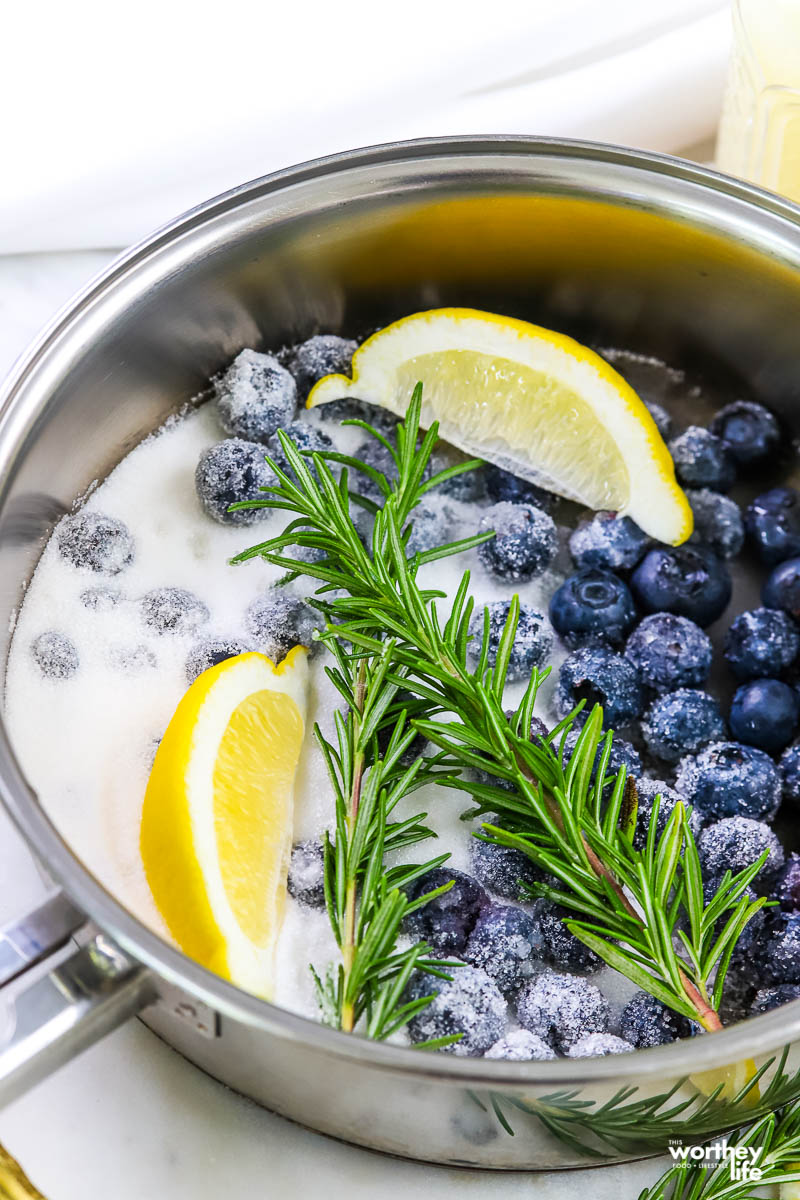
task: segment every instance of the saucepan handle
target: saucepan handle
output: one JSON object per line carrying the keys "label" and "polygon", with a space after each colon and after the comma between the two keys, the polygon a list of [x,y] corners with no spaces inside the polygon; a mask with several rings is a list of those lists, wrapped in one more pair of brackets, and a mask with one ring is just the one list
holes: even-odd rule
{"label": "saucepan handle", "polygon": [[126,954],[109,937],[93,928],[62,892],[55,892],[32,912],[0,929],[0,1106],[5,1105],[147,1005],[154,999],[151,974]]}

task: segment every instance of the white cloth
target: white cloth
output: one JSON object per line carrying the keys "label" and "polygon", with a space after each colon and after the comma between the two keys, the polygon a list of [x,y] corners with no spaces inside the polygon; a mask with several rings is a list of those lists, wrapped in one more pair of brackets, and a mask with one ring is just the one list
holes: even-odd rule
{"label": "white cloth", "polygon": [[585,137],[675,152],[711,135],[717,120],[728,41],[728,4],[723,0],[479,0],[405,0],[400,6],[368,0],[213,0],[142,0],[113,6],[106,0],[81,0],[69,5],[49,1],[16,5],[6,17],[4,62],[0,78],[0,252],[125,245],[194,203],[255,176],[322,154],[402,137],[490,132]]}

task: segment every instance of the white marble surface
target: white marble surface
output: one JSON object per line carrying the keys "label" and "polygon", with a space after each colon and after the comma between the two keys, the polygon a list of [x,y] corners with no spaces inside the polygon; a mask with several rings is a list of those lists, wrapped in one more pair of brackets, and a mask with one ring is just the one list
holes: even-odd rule
{"label": "white marble surface", "polygon": [[[167,1047],[138,1022],[130,1022],[0,1114],[0,1141],[17,1157],[48,1200],[159,1200],[215,1200],[226,1191],[230,1196],[292,1200],[324,1194],[331,1198],[398,1200],[423,1192],[427,1200],[449,1200],[474,1195],[486,1200],[515,1200],[535,1194],[543,1200],[565,1200],[579,1189],[596,1200],[628,1200],[656,1178],[662,1166],[652,1161],[625,1167],[531,1176],[520,1173],[499,1176],[406,1163],[348,1147],[304,1130],[262,1110],[208,1079]],[[110,252],[0,257],[0,378],[27,342],[66,299],[109,260]],[[44,890],[28,853],[0,811],[0,922],[41,897]]]}

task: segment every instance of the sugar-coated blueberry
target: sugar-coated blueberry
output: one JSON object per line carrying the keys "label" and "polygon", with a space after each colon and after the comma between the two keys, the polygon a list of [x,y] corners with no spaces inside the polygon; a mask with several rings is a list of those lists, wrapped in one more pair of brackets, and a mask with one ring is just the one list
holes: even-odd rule
{"label": "sugar-coated blueberry", "polygon": [[603,968],[603,961],[566,927],[564,920],[577,915],[557,905],[553,905],[543,902],[537,916],[542,945],[541,956],[548,965],[556,970],[579,974],[591,974]]}
{"label": "sugar-coated blueberry", "polygon": [[688,802],[694,805],[705,820],[739,815],[751,817],[757,820],[771,820],[777,811],[781,796],[781,787],[778,772],[771,758],[761,750],[749,745],[731,741],[713,743],[702,750],[695,756],[687,756],[679,766],[676,778],[676,788]]}
{"label": "sugar-coated blueberry", "polygon": [[[514,681],[529,677],[534,668],[544,665],[552,649],[553,633],[548,621],[540,612],[526,604],[520,604],[519,618],[509,661],[507,680]],[[489,666],[493,667],[509,611],[509,601],[492,601],[487,606],[489,613],[489,639],[488,660]],[[472,615],[469,625],[470,641],[468,645],[469,659],[474,665],[478,660],[483,642],[484,610],[476,609]]]}
{"label": "sugar-coated blueberry", "polygon": [[782,610],[763,607],[744,611],[735,618],[726,634],[724,645],[725,658],[737,678],[743,680],[776,676],[791,665],[800,650],[800,632],[794,620]]}
{"label": "sugar-coated blueberry", "polygon": [[409,1000],[433,995],[433,1000],[410,1020],[407,1028],[413,1043],[460,1034],[460,1040],[445,1047],[443,1051],[459,1056],[475,1057],[483,1054],[500,1039],[504,1032],[507,1018],[507,1004],[496,984],[484,970],[468,965],[452,968],[452,978],[448,980],[420,972],[413,976],[408,989]]}
{"label": "sugar-coated blueberry", "polygon": [[630,570],[634,568],[652,542],[651,538],[646,534],[628,517],[618,517],[614,512],[600,511],[580,523],[572,533],[569,540],[570,555],[578,568],[596,567],[611,570]]}
{"label": "sugar-coated blueberry", "polygon": [[193,646],[188,655],[185,664],[185,676],[190,685],[203,672],[233,657],[246,652],[250,648],[241,641],[233,638],[217,638],[202,641]]}
{"label": "sugar-coated blueberry", "polygon": [[760,967],[761,982],[767,985],[796,984],[800,982],[800,912],[782,912],[771,914],[772,918],[768,932],[764,941]]}
{"label": "sugar-coated blueberry", "polygon": [[[329,436],[318,426],[302,419],[293,422],[285,427],[282,431],[301,455],[312,452],[324,453],[333,450],[333,443]],[[293,479],[293,474],[277,432],[266,444],[269,455],[279,468]],[[310,459],[306,459],[306,464],[313,472],[313,464]]]}
{"label": "sugar-coated blueberry", "polygon": [[79,668],[79,654],[73,642],[64,634],[53,630],[40,633],[31,643],[31,653],[42,675],[47,678],[64,680],[74,675]]}
{"label": "sugar-coated blueberry", "polygon": [[738,464],[747,467],[766,462],[778,449],[781,438],[780,427],[774,415],[761,404],[745,400],[737,400],[721,409],[710,423],[710,431],[722,440]]}
{"label": "sugar-coated blueberry", "polygon": [[710,742],[722,740],[726,734],[726,727],[716,699],[704,691],[686,688],[658,696],[642,719],[641,730],[644,740],[651,754],[667,763],[676,763],[687,754],[695,753]]}
{"label": "sugar-coated blueberry", "polygon": [[[473,836],[470,841],[470,863],[473,874],[480,884],[490,892],[505,899],[519,901],[527,895],[526,889],[540,877],[532,860],[518,849],[487,842]],[[481,829],[483,824],[497,824],[499,819],[495,813],[486,813],[481,817],[477,832]]]}
{"label": "sugar-coated blueberry", "polygon": [[151,590],[141,598],[140,605],[142,618],[146,626],[161,635],[188,635],[194,633],[211,618],[208,608],[196,595],[186,589],[174,587],[162,587]]}
{"label": "sugar-coated blueberry", "polygon": [[460,871],[445,866],[433,869],[412,883],[406,891],[411,901],[453,880],[450,890],[436,897],[409,915],[406,924],[411,935],[429,944],[436,953],[446,957],[462,955],[480,914],[489,903],[489,898],[485,890],[475,879]]}
{"label": "sugar-coated blueberry", "polygon": [[746,509],[744,521],[747,535],[763,562],[770,566],[800,555],[800,493],[794,487],[779,486],[771,489],[756,497]]}
{"label": "sugar-coated blueberry", "polygon": [[654,421],[660,435],[666,443],[674,436],[675,423],[670,413],[660,403],[643,398],[643,402]]}
{"label": "sugar-coated blueberry", "polygon": [[635,1047],[625,1039],[609,1033],[593,1033],[585,1036],[571,1046],[566,1053],[569,1058],[578,1059],[629,1053],[634,1051]]}
{"label": "sugar-coated blueberry", "polygon": [[123,674],[134,675],[157,666],[157,657],[150,648],[142,643],[136,645],[116,645],[111,647],[108,652],[108,662],[113,669]]}
{"label": "sugar-coated blueberry", "polygon": [[640,1049],[671,1043],[676,1040],[690,1036],[691,1028],[688,1020],[668,1007],[645,991],[638,991],[628,1002],[623,1010],[620,1020],[620,1030],[622,1037],[634,1047]]}
{"label": "sugar-coated blueberry", "polygon": [[685,687],[695,687],[705,682],[710,669],[713,651],[710,638],[691,619],[670,613],[656,613],[644,618],[628,639],[624,653],[636,669],[645,688],[658,693],[669,692]]}
{"label": "sugar-coated blueberry", "polygon": [[313,336],[295,348],[289,359],[289,368],[296,381],[300,398],[304,401],[313,385],[328,374],[350,374],[352,358],[359,345],[356,341],[332,334],[319,334]]}
{"label": "sugar-coated blueberry", "polygon": [[567,657],[561,665],[556,696],[556,705],[560,716],[566,717],[581,700],[587,701],[578,718],[581,724],[596,703],[603,707],[604,728],[616,728],[627,724],[640,715],[642,707],[642,691],[636,670],[629,659],[604,648],[584,648],[575,651]]}
{"label": "sugar-coated blueberry", "polygon": [[772,891],[772,898],[776,900],[781,908],[787,911],[800,911],[800,855],[792,852],[787,857],[783,867],[779,872]]}
{"label": "sugar-coated blueberry", "polygon": [[795,742],[786,749],[781,756],[778,765],[784,799],[795,806],[800,805],[800,742]]}
{"label": "sugar-coated blueberry", "polygon": [[324,844],[318,839],[306,839],[297,842],[292,846],[287,881],[288,894],[302,904],[314,908],[321,908],[325,906],[324,878]]}
{"label": "sugar-coated blueberry", "polygon": [[[486,466],[483,465],[462,473],[436,485],[435,492],[465,503],[475,503],[486,497]],[[430,461],[431,472],[435,474],[467,461],[475,456],[468,456],[446,443],[440,442],[436,447]]]}
{"label": "sugar-coated blueberry", "polygon": [[541,509],[529,504],[506,502],[499,502],[486,510],[479,523],[478,532],[493,531],[495,536],[478,547],[478,556],[485,569],[496,577],[504,580],[523,581],[540,574],[552,563],[558,548],[556,527],[551,517]]}
{"label": "sugar-coated blueberry", "polygon": [[265,448],[260,444],[236,438],[230,438],[211,446],[200,457],[195,474],[195,489],[202,508],[210,518],[222,524],[243,526],[253,524],[268,517],[273,510],[262,508],[228,511],[233,503],[264,499],[263,488],[277,484],[277,479],[265,460]]}
{"label": "sugar-coated blueberry", "polygon": [[572,649],[583,645],[619,645],[636,623],[637,614],[631,593],[625,583],[610,571],[594,567],[588,567],[567,578],[552,596],[549,611],[551,623],[563,642]]}
{"label": "sugar-coated blueberry", "polygon": [[741,816],[736,816],[723,819],[705,827],[697,842],[701,864],[707,876],[721,876],[728,870],[735,874],[752,865],[764,851],[769,851],[769,857],[756,878],[755,882],[759,890],[766,888],[784,866],[784,852],[778,838],[766,823]]}
{"label": "sugar-coated blueberry", "polygon": [[800,998],[800,983],[785,983],[773,987],[758,989],[750,1009],[750,1015],[755,1016],[765,1013]]}
{"label": "sugar-coated blueberry", "polygon": [[56,543],[60,555],[75,567],[88,569],[100,574],[115,575],[131,564],[134,558],[135,547],[133,538],[125,522],[101,513],[82,511],[61,520],[56,531]]}
{"label": "sugar-coated blueberry", "polygon": [[783,610],[796,619],[800,619],[800,556],[784,561],[773,568],[762,588],[762,602],[766,607]]}
{"label": "sugar-coated blueberry", "polygon": [[216,404],[221,425],[228,435],[254,442],[267,442],[279,428],[287,426],[294,418],[297,406],[297,388],[294,377],[271,355],[245,348],[235,359],[215,383]]}
{"label": "sugar-coated blueberry", "polygon": [[495,982],[504,995],[514,994],[535,972],[542,948],[543,939],[538,922],[521,907],[489,903],[480,913],[467,941],[463,954],[465,961],[485,971]]}
{"label": "sugar-coated blueberry", "polygon": [[631,579],[631,589],[635,599],[646,612],[667,612],[687,617],[702,627],[709,625],[721,615],[730,601],[732,586],[730,575],[726,566],[710,549],[700,545],[686,543],[675,547],[659,546],[650,550],[634,572]]}
{"label": "sugar-coated blueberry", "polygon": [[410,517],[411,529],[406,548],[409,556],[439,547],[452,540],[452,532],[455,516],[452,506],[441,497],[434,495],[422,497],[420,502],[412,511]]}
{"label": "sugar-coated blueberry", "polygon": [[609,1003],[598,988],[584,977],[546,970],[535,977],[523,987],[517,998],[517,1015],[521,1025],[564,1053],[589,1033],[607,1033],[610,1017]]}
{"label": "sugar-coated blueberry", "polygon": [[732,736],[742,743],[755,746],[771,754],[776,754],[785,748],[795,735],[800,714],[800,699],[793,688],[776,679],[757,679],[741,685],[736,691],[732,701],[729,720]]}
{"label": "sugar-coated blueberry", "polygon": [[[634,847],[641,850],[645,847],[656,796],[660,797],[656,827],[657,838],[661,837],[674,810],[675,804],[681,802],[689,809],[688,799],[662,780],[640,777],[636,782],[638,803],[636,828],[633,840]],[[692,808],[688,815],[689,826],[695,839],[699,836],[703,822],[700,813]]]}
{"label": "sugar-coated blueberry", "polygon": [[673,459],[677,477],[684,486],[695,488],[708,488],[718,491],[728,491],[735,481],[736,475],[735,459],[724,442],[708,430],[697,426],[690,426],[669,443],[669,449]]}
{"label": "sugar-coated blueberry", "polygon": [[104,586],[98,586],[86,589],[80,594],[80,601],[86,609],[99,612],[108,612],[115,608],[122,599],[122,594],[118,589]]}
{"label": "sugar-coated blueberry", "polygon": [[[616,776],[624,765],[628,775],[638,778],[642,770],[642,764],[640,754],[634,745],[615,733],[612,738],[611,750],[606,769],[606,776]],[[572,727],[564,736],[564,753],[565,761],[569,761],[575,748],[580,732],[579,728]],[[605,744],[601,742],[596,753],[591,775],[593,782],[603,757]]]}
{"label": "sugar-coated blueberry", "polygon": [[276,664],[282,661],[293,647],[300,645],[310,648],[313,643],[313,631],[320,625],[322,618],[300,598],[278,591],[271,591],[253,600],[245,613],[245,625],[250,635],[257,641],[259,650]]}
{"label": "sugar-coated blueberry", "polygon": [[685,492],[694,516],[694,530],[692,541],[704,544],[722,559],[732,558],[739,554],[744,544],[745,530],[741,511],[738,504],[731,498],[720,493],[706,489],[698,489]]}
{"label": "sugar-coated blueberry", "polygon": [[497,1042],[486,1052],[484,1057],[488,1059],[497,1059],[509,1061],[548,1061],[558,1057],[555,1052],[542,1038],[523,1029],[517,1029],[508,1033]]}
{"label": "sugar-coated blueberry", "polygon": [[558,498],[550,492],[523,478],[488,462],[485,468],[485,482],[487,495],[495,502],[509,502],[530,504],[547,512],[551,512]]}

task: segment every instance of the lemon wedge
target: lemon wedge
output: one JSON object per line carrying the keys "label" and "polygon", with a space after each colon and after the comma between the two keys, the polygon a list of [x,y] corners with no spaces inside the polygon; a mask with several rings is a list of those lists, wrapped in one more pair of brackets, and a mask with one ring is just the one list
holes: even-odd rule
{"label": "lemon wedge", "polygon": [[[719,1095],[720,1100],[731,1100],[753,1079],[757,1072],[756,1063],[751,1059],[745,1059],[725,1067],[691,1074],[690,1080],[703,1095],[709,1096],[722,1085]],[[743,1110],[754,1107],[760,1102],[760,1088],[756,1085],[747,1092],[742,1103]]]}
{"label": "lemon wedge", "polygon": [[410,315],[374,334],[353,354],[352,377],[329,375],[314,385],[307,402],[309,408],[351,395],[403,416],[417,381],[423,382],[423,425],[438,421],[443,439],[558,494],[594,509],[612,510],[632,518],[647,533],[664,543],[679,544],[690,536],[694,524],[688,501],[676,482],[672,460],[648,410],[627,382],[600,356],[567,336],[515,319],[469,309],[447,308]]}
{"label": "lemon wedge", "polygon": [[282,922],[293,821],[293,786],[304,734],[308,670],[306,649],[295,646],[278,667],[260,653],[246,653],[230,658],[202,673],[183,696],[158,747],[144,799],[140,844],[147,879],[157,906],[178,946],[191,958],[247,990],[268,998],[272,987],[274,949]]}

